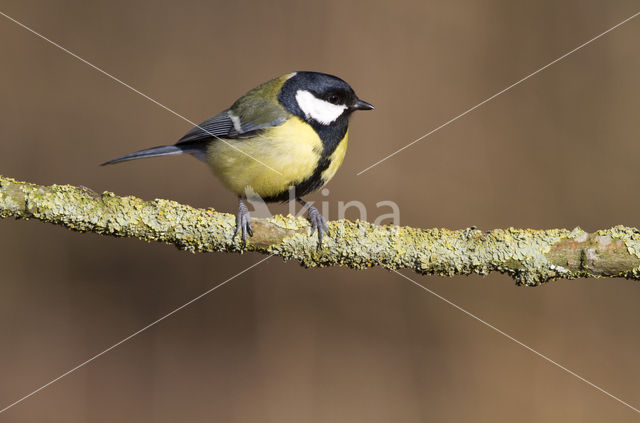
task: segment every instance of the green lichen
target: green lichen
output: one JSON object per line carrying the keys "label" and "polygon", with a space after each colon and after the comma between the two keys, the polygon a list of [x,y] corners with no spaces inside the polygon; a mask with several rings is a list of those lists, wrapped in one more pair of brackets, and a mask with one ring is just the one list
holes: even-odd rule
{"label": "green lichen", "polygon": [[97,194],[90,190],[66,185],[40,186],[0,176],[0,217],[31,218],[64,226],[73,230],[122,237],[134,237],[147,241],[163,242],[194,253],[219,251],[236,252],[253,251],[278,255],[286,260],[294,260],[307,267],[344,266],[357,269],[379,266],[389,269],[412,269],[418,273],[445,276],[476,274],[485,275],[493,271],[510,275],[519,284],[534,285],[560,278],[619,276],[640,279],[640,234],[637,229],[620,226],[590,234],[579,228],[540,230],[507,228],[485,232],[472,228],[462,230],[432,229],[374,225],[367,222],[343,220],[329,223],[330,233],[319,248],[316,236],[310,236],[309,223],[304,219],[291,216],[277,216],[267,219],[253,219],[254,235],[245,245],[235,236],[235,216],[210,209],[197,209],[168,200],[145,201],[132,196],[120,197],[110,192]]}

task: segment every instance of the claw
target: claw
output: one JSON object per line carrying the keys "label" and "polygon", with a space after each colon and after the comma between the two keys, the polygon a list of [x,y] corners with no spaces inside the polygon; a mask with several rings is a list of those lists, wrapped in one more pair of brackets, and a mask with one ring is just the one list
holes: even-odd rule
{"label": "claw", "polygon": [[326,220],[318,210],[313,206],[301,199],[297,199],[308,211],[308,218],[311,224],[311,236],[317,231],[318,235],[318,248],[320,248],[322,244],[324,233],[329,234],[329,228],[328,224]]}
{"label": "claw", "polygon": [[251,223],[250,216],[248,209],[240,197],[239,200],[239,205],[238,212],[236,216],[236,228],[233,237],[235,238],[241,232],[241,238],[244,244],[246,244],[247,232],[252,238],[253,234],[253,231]]}

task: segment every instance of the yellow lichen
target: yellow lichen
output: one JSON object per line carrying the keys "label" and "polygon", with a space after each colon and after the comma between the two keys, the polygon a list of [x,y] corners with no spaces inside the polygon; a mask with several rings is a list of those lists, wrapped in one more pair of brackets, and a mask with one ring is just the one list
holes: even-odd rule
{"label": "yellow lichen", "polygon": [[[286,260],[295,260],[308,267],[343,266],[359,269],[381,266],[390,269],[409,268],[419,273],[447,276],[476,273],[483,275],[493,271],[509,274],[520,284],[534,285],[558,278],[621,276],[637,279],[640,275],[640,235],[637,229],[618,226],[589,235],[578,227],[570,231],[565,229],[537,230],[507,228],[485,232],[472,228],[456,231],[445,229],[424,229],[374,225],[360,220],[329,222],[330,232],[319,249],[316,236],[310,236],[309,222],[290,215],[254,220],[260,232],[244,246],[235,234],[235,216],[210,209],[197,209],[167,200],[158,199],[148,202],[132,196],[119,197],[109,191],[99,195],[87,190],[65,185],[39,186],[0,176],[0,217],[32,218],[65,226],[75,231],[91,231],[102,234],[136,237],[143,240],[164,242],[192,252],[229,251],[235,252],[254,251],[279,255]],[[613,266],[591,269],[569,265],[563,251],[573,248],[595,249],[597,258],[612,256]],[[616,251],[616,240],[623,242],[627,251]]]}

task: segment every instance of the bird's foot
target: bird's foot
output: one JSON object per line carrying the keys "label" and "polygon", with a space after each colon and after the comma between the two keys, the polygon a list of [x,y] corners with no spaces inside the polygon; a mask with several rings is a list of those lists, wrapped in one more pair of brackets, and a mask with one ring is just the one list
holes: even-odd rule
{"label": "bird's foot", "polygon": [[311,224],[311,236],[317,231],[318,235],[318,247],[322,246],[323,237],[325,233],[328,234],[330,229],[326,220],[318,210],[313,206],[301,199],[297,199],[303,206],[303,207],[307,208],[308,218]]}
{"label": "bird's foot", "polygon": [[250,215],[247,207],[239,197],[239,205],[238,212],[236,218],[236,229],[234,233],[233,238],[235,238],[240,232],[243,243],[246,244],[246,238],[248,233],[250,237],[253,236],[253,228],[252,230]]}

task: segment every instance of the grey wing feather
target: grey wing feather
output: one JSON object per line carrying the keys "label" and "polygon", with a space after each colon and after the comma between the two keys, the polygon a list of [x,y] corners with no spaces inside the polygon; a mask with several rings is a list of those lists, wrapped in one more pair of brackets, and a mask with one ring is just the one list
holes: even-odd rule
{"label": "grey wing feather", "polygon": [[252,121],[246,122],[240,119],[240,125],[241,131],[236,133],[236,138],[241,138],[254,136],[255,132],[259,131],[268,127],[278,126],[285,122],[286,118],[284,117],[279,117],[271,121],[265,123],[251,122]]}
{"label": "grey wing feather", "polygon": [[228,110],[227,110],[205,121],[194,127],[181,138],[176,144],[180,144],[189,142],[218,137],[231,138],[231,134],[235,131],[233,123],[228,114]]}
{"label": "grey wing feather", "polygon": [[262,98],[257,99],[249,94],[236,102],[232,107],[205,121],[193,128],[179,140],[177,144],[186,143],[219,137],[230,139],[247,138],[253,136],[258,131],[284,123],[289,115],[281,105]]}

